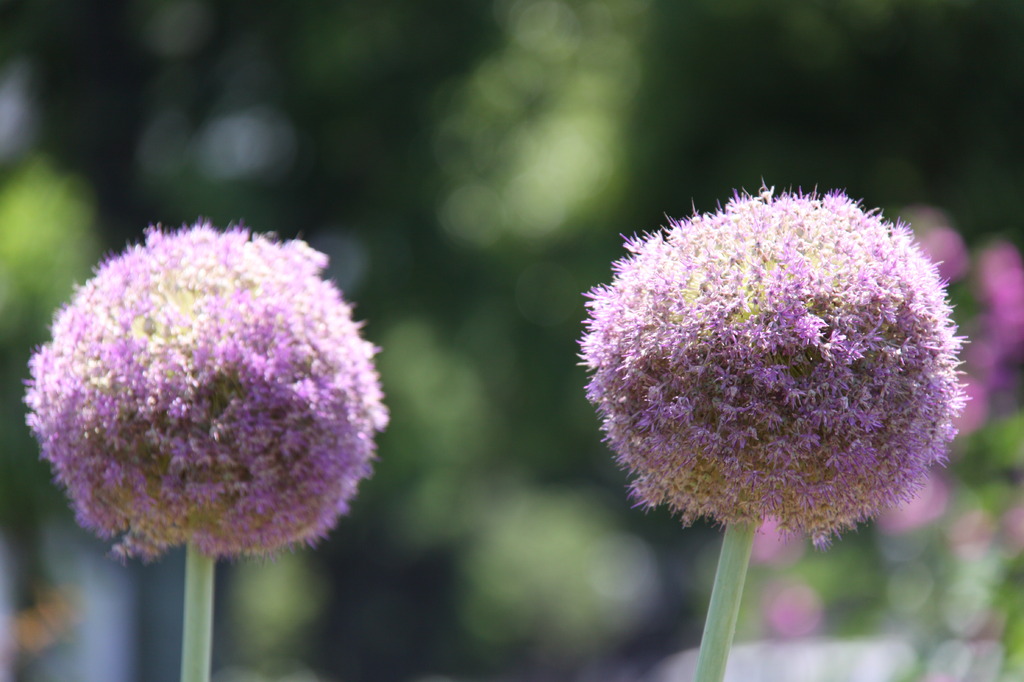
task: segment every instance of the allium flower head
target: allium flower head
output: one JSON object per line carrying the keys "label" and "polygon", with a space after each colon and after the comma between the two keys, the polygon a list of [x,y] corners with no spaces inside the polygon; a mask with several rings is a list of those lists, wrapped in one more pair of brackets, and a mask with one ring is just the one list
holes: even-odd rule
{"label": "allium flower head", "polygon": [[301,241],[280,242],[239,227],[220,233],[206,222],[172,233],[150,227],[144,243],[106,261],[55,317],[52,341],[38,349],[31,360],[27,394],[28,421],[59,484],[67,489],[79,522],[106,537],[124,535],[116,550],[128,556],[156,557],[170,546],[192,542],[202,553],[216,557],[271,553],[279,547],[321,539],[346,509],[359,481],[370,473],[375,451],[374,436],[389,419],[372,359],[376,349],[362,338],[337,287],[319,277],[328,259]]}
{"label": "allium flower head", "polygon": [[722,211],[672,222],[666,231],[626,240],[631,255],[615,263],[613,284],[592,289],[581,356],[592,375],[586,393],[603,418],[603,430],[621,465],[633,473],[632,494],[642,506],[668,505],[687,524],[702,516],[723,524],[775,519],[784,533],[809,535],[822,547],[834,534],[914,496],[931,464],[943,462],[964,397],[957,370],[960,345],[937,270],[913,243],[909,229],[865,211],[843,194],[774,194],[764,189],[758,197],[738,193]]}

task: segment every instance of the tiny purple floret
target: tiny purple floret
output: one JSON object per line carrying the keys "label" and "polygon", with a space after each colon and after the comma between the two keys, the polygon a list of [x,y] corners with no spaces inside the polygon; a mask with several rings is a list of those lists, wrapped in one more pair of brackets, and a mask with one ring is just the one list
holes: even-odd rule
{"label": "tiny purple floret", "polygon": [[583,360],[591,375],[586,394],[601,415],[603,431],[621,466],[632,474],[631,494],[646,508],[665,504],[688,525],[702,516],[720,524],[757,523],[773,518],[784,533],[810,536],[818,546],[826,546],[834,535],[913,497],[925,482],[929,466],[944,462],[965,397],[957,368],[961,345],[937,268],[921,253],[906,225],[889,223],[839,192],[827,194],[774,193],[766,188],[757,197],[738,193],[722,210],[671,223],[666,230],[625,241],[631,255],[613,264],[614,282],[589,291],[589,316],[581,343]]}
{"label": "tiny purple floret", "polygon": [[33,354],[27,388],[28,421],[59,484],[66,489],[79,523],[106,538],[120,537],[115,553],[153,560],[171,546],[190,543],[210,557],[266,555],[289,545],[317,542],[346,511],[360,480],[369,475],[375,454],[374,436],[389,421],[373,359],[376,349],[360,337],[360,327],[334,284],[320,277],[328,259],[301,241],[282,241],[237,227],[221,232],[205,221],[175,232],[149,227],[144,242],[106,260],[53,319],[52,340]]}

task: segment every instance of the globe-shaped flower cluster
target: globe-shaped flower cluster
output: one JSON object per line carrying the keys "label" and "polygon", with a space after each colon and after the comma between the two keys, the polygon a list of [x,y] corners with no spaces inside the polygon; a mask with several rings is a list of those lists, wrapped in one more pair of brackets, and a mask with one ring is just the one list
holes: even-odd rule
{"label": "globe-shaped flower cluster", "polygon": [[687,524],[702,516],[722,524],[755,523],[771,517],[789,534],[808,534],[820,547],[838,532],[914,496],[931,465],[943,462],[965,399],[957,374],[959,339],[936,267],[918,250],[907,227],[865,211],[842,193],[802,195],[763,190],[758,197],[739,193],[720,211],[672,223],[666,230],[626,241],[631,255],[615,263],[613,283],[592,289],[581,355],[591,374],[586,394],[603,418],[603,431],[620,464],[633,474],[632,495],[644,506],[668,505]]}
{"label": "globe-shaped flower cluster", "polygon": [[374,436],[389,420],[372,358],[377,349],[360,337],[360,329],[336,286],[320,277],[328,259],[304,243],[254,235],[240,226],[221,233],[206,222],[171,233],[150,227],[144,243],[106,261],[55,317],[52,341],[38,349],[31,360],[27,394],[28,422],[59,483],[67,489],[79,522],[107,538],[124,534],[116,550],[127,556],[156,557],[170,546],[189,543],[208,556],[265,555],[290,544],[316,542],[344,514],[360,480],[370,474],[375,451]]}

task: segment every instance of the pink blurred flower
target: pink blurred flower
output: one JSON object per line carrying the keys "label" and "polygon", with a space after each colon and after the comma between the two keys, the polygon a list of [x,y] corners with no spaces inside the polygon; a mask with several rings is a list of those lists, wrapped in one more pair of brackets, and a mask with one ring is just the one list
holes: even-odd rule
{"label": "pink blurred flower", "polygon": [[974,290],[982,311],[973,322],[975,329],[965,350],[964,356],[968,373],[965,389],[969,398],[965,411],[961,413],[957,426],[963,434],[978,429],[990,418],[1015,413],[1019,407],[1020,366],[1024,359],[1024,260],[1016,246],[1006,241],[996,241],[980,251],[977,257]]}
{"label": "pink blurred flower", "polygon": [[793,535],[782,532],[779,527],[777,520],[773,518],[767,518],[761,525],[754,537],[751,559],[752,563],[778,565],[788,565],[793,563],[803,555],[805,546],[801,539]]}
{"label": "pink blurred flower", "polygon": [[879,516],[878,525],[881,530],[889,534],[899,534],[913,530],[928,524],[941,517],[947,508],[950,497],[950,490],[949,485],[942,476],[933,473],[928,478],[916,497],[900,507],[891,509]]}
{"label": "pink blurred flower", "polygon": [[962,278],[968,270],[969,260],[967,249],[959,232],[953,227],[949,216],[944,211],[927,205],[917,205],[909,207],[902,212],[902,217],[910,223],[924,252],[937,266],[941,277],[948,282],[956,281]]}
{"label": "pink blurred flower", "polygon": [[762,601],[762,610],[767,626],[774,635],[784,637],[801,637],[816,633],[824,619],[823,603],[817,591],[804,582],[778,581],[767,585],[763,592]]}
{"label": "pink blurred flower", "polygon": [[989,390],[1002,390],[1011,385],[1015,373],[1013,365],[1024,360],[1024,262],[1017,247],[1007,241],[999,241],[983,249],[978,256],[976,287],[978,297],[984,308],[981,318],[981,328],[974,357],[981,362]]}
{"label": "pink blurred flower", "polygon": [[990,410],[988,394],[983,383],[968,373],[962,376],[967,400],[964,411],[954,422],[959,434],[964,435],[971,433],[980,428],[985,424],[989,417]]}

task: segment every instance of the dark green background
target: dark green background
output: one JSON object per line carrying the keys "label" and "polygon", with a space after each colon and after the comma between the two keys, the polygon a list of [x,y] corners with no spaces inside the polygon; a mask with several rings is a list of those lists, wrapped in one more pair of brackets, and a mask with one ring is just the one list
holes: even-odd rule
{"label": "dark green background", "polygon": [[[1024,4],[1015,0],[717,0],[261,2],[7,0],[0,5],[0,101],[21,103],[21,118],[0,107],[0,212],[6,297],[0,307],[4,378],[0,501],[6,540],[16,549],[17,606],[34,609],[37,585],[55,582],[40,530],[71,519],[23,425],[24,363],[54,310],[101,255],[138,239],[147,223],[176,225],[204,217],[307,240],[333,257],[331,270],[381,351],[378,361],[393,420],[379,440],[380,462],[329,541],[272,563],[224,566],[218,607],[217,662],[276,674],[303,665],[332,680],[411,681],[433,674],[462,679],[540,680],[638,678],[665,655],[697,643],[718,534],[706,526],[683,530],[664,512],[633,509],[585,397],[577,353],[585,290],[610,278],[610,262],[622,255],[621,237],[714,207],[736,188],[838,188],[895,218],[916,204],[941,208],[973,248],[999,236],[1019,240],[1024,179]],[[941,538],[957,513],[979,507],[994,517],[1016,502],[1018,429],[1008,423],[960,442],[949,480],[957,492],[946,518],[915,537],[917,561],[933,574],[934,598],[916,612],[893,615],[886,584],[901,567],[871,526],[785,569],[755,568],[739,637],[762,636],[757,585],[788,574],[808,582],[824,599],[823,635],[863,636],[903,629],[927,652],[943,638],[967,636],[933,615],[960,565]],[[153,566],[122,569],[138,588],[139,680],[175,680],[175,634],[180,554]],[[1001,630],[1011,661],[1021,654],[1013,601],[1007,599]],[[967,279],[952,290],[966,332],[978,308]],[[1014,586],[1018,568],[1006,550],[989,593]],[[46,651],[21,655],[25,679],[45,679]],[[75,530],[79,551],[102,552],[104,545]]]}

